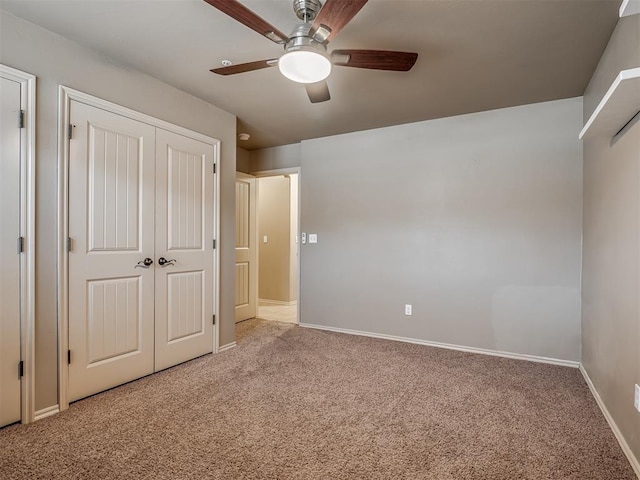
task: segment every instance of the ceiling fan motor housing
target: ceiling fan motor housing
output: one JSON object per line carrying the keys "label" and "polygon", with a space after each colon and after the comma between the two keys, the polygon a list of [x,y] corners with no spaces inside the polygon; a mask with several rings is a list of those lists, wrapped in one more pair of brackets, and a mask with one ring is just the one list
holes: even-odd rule
{"label": "ceiling fan motor housing", "polygon": [[304,22],[309,22],[315,19],[320,10],[322,6],[321,2],[318,0],[293,0],[293,5],[294,11],[297,17]]}
{"label": "ceiling fan motor housing", "polygon": [[326,45],[309,36],[309,32],[312,24],[306,23],[300,23],[293,30],[288,41],[285,46],[285,51],[290,52],[290,51],[303,50],[313,51],[326,57],[326,52],[327,48]]}

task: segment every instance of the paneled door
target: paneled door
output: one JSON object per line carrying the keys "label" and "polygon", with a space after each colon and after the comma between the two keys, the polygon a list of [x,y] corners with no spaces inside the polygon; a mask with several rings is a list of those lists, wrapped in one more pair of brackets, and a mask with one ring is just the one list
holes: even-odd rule
{"label": "paneled door", "polygon": [[19,121],[21,106],[21,83],[0,77],[0,208],[0,389],[0,427],[21,420],[21,383],[19,373],[19,365],[21,357],[21,326],[20,255],[17,247],[20,234],[21,139]]}
{"label": "paneled door", "polygon": [[239,322],[256,316],[257,290],[257,270],[256,259],[257,235],[255,230],[256,226],[256,184],[255,177],[237,172],[236,177],[236,243],[235,254],[236,258],[235,271],[236,275],[235,294],[235,321]]}
{"label": "paneled door", "polygon": [[157,155],[156,178],[156,302],[155,367],[156,371],[213,351],[214,233],[214,146],[157,128],[156,147]]}
{"label": "paneled door", "polygon": [[74,126],[73,137],[69,144],[69,343],[70,355],[68,396],[73,401],[154,372],[154,315],[155,169],[155,127],[72,100],[70,107],[70,118]]}

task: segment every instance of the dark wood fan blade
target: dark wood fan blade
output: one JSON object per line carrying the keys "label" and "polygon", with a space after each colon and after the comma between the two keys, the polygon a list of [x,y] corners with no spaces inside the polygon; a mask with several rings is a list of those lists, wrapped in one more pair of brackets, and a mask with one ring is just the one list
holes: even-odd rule
{"label": "dark wood fan blade", "polygon": [[304,85],[311,103],[318,103],[330,100],[330,95],[327,82],[325,81],[314,83]]}
{"label": "dark wood fan blade", "polygon": [[288,36],[283,33],[260,17],[236,0],[203,0],[215,8],[228,15],[248,27],[276,43],[280,44],[288,42]]}
{"label": "dark wood fan blade", "polygon": [[313,36],[321,24],[328,27],[331,31],[325,41],[333,40],[338,34],[352,19],[360,10],[366,4],[368,0],[327,0],[315,19],[310,32],[310,36]]}
{"label": "dark wood fan blade", "polygon": [[212,72],[221,75],[230,75],[252,71],[253,71],[277,65],[277,59],[272,59],[270,60],[264,60],[228,66],[209,70]]}
{"label": "dark wood fan blade", "polygon": [[333,64],[342,66],[380,70],[403,71],[409,71],[414,65],[418,57],[417,53],[375,50],[334,50],[331,55]]}

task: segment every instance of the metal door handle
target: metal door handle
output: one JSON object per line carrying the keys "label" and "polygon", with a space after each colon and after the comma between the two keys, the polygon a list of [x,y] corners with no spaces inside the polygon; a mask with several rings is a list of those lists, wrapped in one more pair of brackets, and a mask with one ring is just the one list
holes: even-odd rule
{"label": "metal door handle", "polygon": [[158,264],[162,267],[169,265],[173,265],[176,261],[175,259],[168,260],[163,257],[160,257],[158,260]]}
{"label": "metal door handle", "polygon": [[153,264],[153,260],[150,258],[148,257],[143,260],[139,261],[135,266],[135,268],[148,268]]}

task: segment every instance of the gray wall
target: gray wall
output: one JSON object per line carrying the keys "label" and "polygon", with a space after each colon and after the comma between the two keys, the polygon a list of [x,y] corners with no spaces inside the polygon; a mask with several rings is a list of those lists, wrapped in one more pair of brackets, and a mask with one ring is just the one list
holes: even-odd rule
{"label": "gray wall", "polygon": [[57,234],[58,209],[57,204],[57,181],[58,175],[57,142],[58,86],[61,84],[221,140],[221,163],[219,171],[221,183],[220,237],[221,259],[220,325],[221,331],[220,345],[235,341],[234,302],[235,190],[236,120],[234,116],[216,107],[136,71],[116,65],[108,59],[58,35],[0,11],[0,63],[37,75],[36,218],[36,339],[35,392],[36,410],[57,404]]}
{"label": "gray wall", "polygon": [[[319,234],[318,244],[301,246],[301,322],[466,346],[574,361],[580,360],[580,289],[582,210],[582,146],[576,137],[582,125],[582,98],[575,98],[336,136],[301,142],[301,232]],[[413,316],[404,316],[404,303],[413,304]]]}
{"label": "gray wall", "polygon": [[[640,415],[633,407],[634,384],[640,384],[640,312],[639,303],[640,279],[640,119],[638,119],[613,141],[609,138],[587,139],[584,144],[584,220],[582,352],[583,365],[608,410],[636,457],[640,461]],[[640,67],[640,14],[620,20],[595,74],[585,94],[585,118],[590,115],[591,106],[597,105],[620,69]]]}
{"label": "gray wall", "polygon": [[264,171],[298,167],[300,166],[300,155],[301,143],[293,144],[251,151],[250,154],[250,172],[260,172]]}
{"label": "gray wall", "polygon": [[236,170],[240,172],[246,173],[250,173],[250,152],[244,149],[238,147],[236,150]]}

